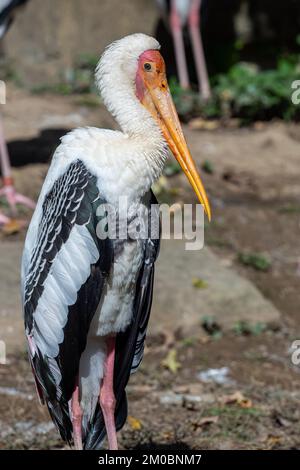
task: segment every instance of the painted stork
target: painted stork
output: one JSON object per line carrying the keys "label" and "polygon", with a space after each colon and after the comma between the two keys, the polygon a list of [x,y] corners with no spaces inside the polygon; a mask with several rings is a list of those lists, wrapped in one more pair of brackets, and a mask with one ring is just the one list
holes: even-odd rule
{"label": "painted stork", "polygon": [[[35,204],[30,199],[16,192],[13,183],[9,158],[7,147],[4,136],[4,131],[1,116],[0,114],[0,165],[3,181],[3,187],[0,191],[0,197],[5,197],[11,209],[12,215],[16,215],[16,204],[19,203],[34,210]],[[27,2],[29,0],[0,0],[0,40],[3,38],[9,27],[13,19],[16,9]],[[9,218],[3,214],[0,213],[0,225],[4,225],[9,222]]]}
{"label": "painted stork", "polygon": [[183,34],[183,28],[188,26],[189,34],[191,39],[200,93],[203,99],[206,100],[210,98],[211,92],[207,69],[200,30],[200,16],[202,0],[156,0],[163,13],[166,20],[170,27],[172,33],[174,45],[177,68],[180,84],[182,88],[186,89],[190,87],[190,83],[187,64]]}
{"label": "painted stork", "polygon": [[159,238],[147,236],[140,239],[101,237],[97,230],[103,216],[102,205],[109,204],[118,210],[120,197],[128,202],[127,223],[143,226],[151,216],[150,206],[156,202],[150,186],[161,174],[169,147],[178,161],[210,218],[210,208],[205,191],[187,146],[167,83],[164,61],[159,51],[160,45],[154,38],[141,34],[133,34],[115,42],[106,49],[96,69],[96,81],[105,104],[121,128],[117,131],[88,127],[74,130],[64,136],[54,155],[27,234],[22,263],[22,290],[26,333],[30,360],[41,401],[47,405],[52,418],[64,440],[71,443],[73,438],[76,449],[98,449],[107,433],[109,449],[117,449],[116,431],[122,427],[127,417],[127,405],[125,389],[130,374],[138,368],[143,356],[143,348],[152,300],[154,265],[159,250]]}

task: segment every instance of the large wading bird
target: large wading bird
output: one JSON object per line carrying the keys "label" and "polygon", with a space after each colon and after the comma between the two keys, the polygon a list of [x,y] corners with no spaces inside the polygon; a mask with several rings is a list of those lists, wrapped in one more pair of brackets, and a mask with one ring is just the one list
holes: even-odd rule
{"label": "large wading bird", "polygon": [[200,21],[202,0],[156,0],[163,13],[163,16],[167,25],[170,29],[172,34],[173,40],[178,74],[181,87],[185,89],[190,88],[190,83],[187,60],[185,50],[184,31],[187,26],[192,45],[197,76],[199,85],[200,94],[204,100],[209,99],[211,95],[211,92],[204,53],[200,28]]}
{"label": "large wading bird", "polygon": [[[7,201],[13,216],[16,216],[16,204],[21,204],[34,210],[35,203],[25,196],[16,192],[13,183],[11,168],[6,142],[5,143],[4,131],[0,114],[0,165],[3,182],[3,186],[0,190],[0,197],[5,197]],[[4,36],[13,20],[16,11],[21,5],[25,4],[28,0],[0,0],[0,41]],[[9,218],[0,212],[0,225],[5,225],[9,223]],[[0,95],[0,106],[2,100]],[[4,91],[3,86],[0,92]]]}
{"label": "large wading bird", "polygon": [[167,83],[164,61],[159,51],[160,45],[154,38],[141,34],[133,34],[113,43],[105,51],[96,70],[96,80],[105,104],[120,126],[121,132],[88,127],[77,129],[64,136],[55,153],[27,234],[22,264],[22,284],[25,324],[30,359],[40,400],[46,405],[63,439],[71,444],[73,439],[76,449],[98,449],[107,433],[109,449],[117,449],[116,431],[122,427],[127,417],[126,387],[130,374],[136,370],[141,362],[152,297],[154,265],[158,252],[159,240],[148,237],[132,239],[116,239],[100,237],[97,230],[100,204],[108,204],[118,207],[120,197],[128,199],[128,217],[142,225],[151,213],[148,209],[155,199],[150,187],[162,171],[169,147],[181,166],[209,217],[210,209],[207,197],[186,143]]}

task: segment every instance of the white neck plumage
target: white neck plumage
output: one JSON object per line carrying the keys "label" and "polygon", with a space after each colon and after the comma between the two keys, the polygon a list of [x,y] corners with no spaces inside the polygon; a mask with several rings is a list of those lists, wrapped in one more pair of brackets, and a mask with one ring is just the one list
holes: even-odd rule
{"label": "white neck plumage", "polygon": [[[135,77],[137,66],[137,57],[146,49],[158,49],[159,45],[156,40],[142,34],[128,37],[130,44],[126,44],[127,37],[122,43],[122,48],[119,43],[114,43],[106,50],[101,58],[96,70],[96,81],[105,105],[119,125],[124,135],[128,138],[127,143],[131,153],[131,166],[135,166],[135,170],[141,178],[146,177],[148,188],[161,174],[168,152],[167,146],[159,127],[149,112],[141,103],[136,95],[135,84]],[[135,40],[134,36],[139,36],[139,42]]]}

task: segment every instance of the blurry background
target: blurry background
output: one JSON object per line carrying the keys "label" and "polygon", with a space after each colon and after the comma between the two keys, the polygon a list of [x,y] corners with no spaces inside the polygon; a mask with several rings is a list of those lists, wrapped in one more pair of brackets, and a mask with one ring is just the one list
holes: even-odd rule
{"label": "blurry background", "polygon": [[[128,386],[130,419],[122,432],[121,444],[125,448],[300,448],[300,416],[299,367],[291,362],[293,340],[299,339],[300,278],[299,227],[300,206],[299,165],[299,106],[292,103],[292,82],[300,78],[300,3],[296,0],[202,0],[201,29],[212,95],[210,101],[203,101],[199,95],[188,31],[183,32],[192,87],[184,91],[179,84],[171,32],[168,19],[151,0],[31,0],[20,10],[1,44],[0,79],[5,81],[7,92],[6,105],[0,105],[16,188],[33,199],[37,198],[53,152],[62,134],[77,126],[117,127],[97,96],[92,73],[104,47],[115,39],[136,31],[158,36],[167,63],[171,88],[193,156],[202,172],[213,210],[213,220],[205,229],[205,248],[197,253],[185,251],[183,241],[163,242],[157,273],[154,304],[144,362]],[[58,448],[61,444],[45,410],[38,406],[27,360],[19,298],[19,265],[25,231],[17,222],[0,229],[0,340],[6,343],[6,365],[0,365],[0,448]],[[160,202],[194,202],[193,193],[171,158],[162,177],[154,188]],[[19,208],[19,218],[28,222],[32,213]],[[0,211],[9,215],[6,201],[0,198]]]}

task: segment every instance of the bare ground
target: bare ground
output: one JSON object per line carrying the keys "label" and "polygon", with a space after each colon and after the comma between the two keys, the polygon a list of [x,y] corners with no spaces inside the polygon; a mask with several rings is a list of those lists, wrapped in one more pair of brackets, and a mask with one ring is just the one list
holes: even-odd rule
{"label": "bare ground", "polygon": [[[282,314],[280,325],[262,332],[255,330],[248,331],[241,325],[233,325],[233,332],[195,330],[195,335],[183,338],[179,332],[172,340],[162,333],[149,336],[145,357],[140,371],[132,377],[128,389],[130,419],[121,433],[120,443],[123,448],[175,448],[234,449],[285,449],[300,448],[299,411],[300,407],[299,368],[292,365],[290,348],[293,340],[300,337],[299,324],[299,216],[300,212],[299,159],[300,130],[295,126],[276,122],[268,124],[257,123],[254,127],[246,129],[219,129],[210,132],[186,130],[193,154],[199,163],[208,160],[213,168],[213,174],[203,174],[213,206],[213,222],[206,228],[206,244],[212,248],[224,265],[232,267],[253,282]],[[38,406],[31,375],[22,345],[8,356],[8,364],[0,367],[0,448],[21,448],[42,449],[63,447],[55,431],[51,427],[46,410]],[[86,107],[78,97],[42,96],[32,97],[23,91],[11,89],[11,99],[5,109],[5,121],[10,140],[30,138],[39,151],[41,140],[35,140],[40,130],[58,128],[62,129],[88,124],[111,127],[112,121],[102,109]],[[46,165],[34,165],[25,171],[16,171],[16,182],[19,188],[33,196],[37,194],[46,170]],[[237,260],[240,252],[264,253],[271,261],[271,268],[264,273],[243,265]],[[182,175],[169,178],[167,195],[182,201],[190,201],[193,196]],[[197,374],[212,368],[217,369],[228,366],[228,381],[224,384],[202,382]],[[173,362],[162,363],[171,351],[175,354],[175,372],[171,372]],[[5,242],[14,243],[23,238],[24,233],[10,236]]]}

